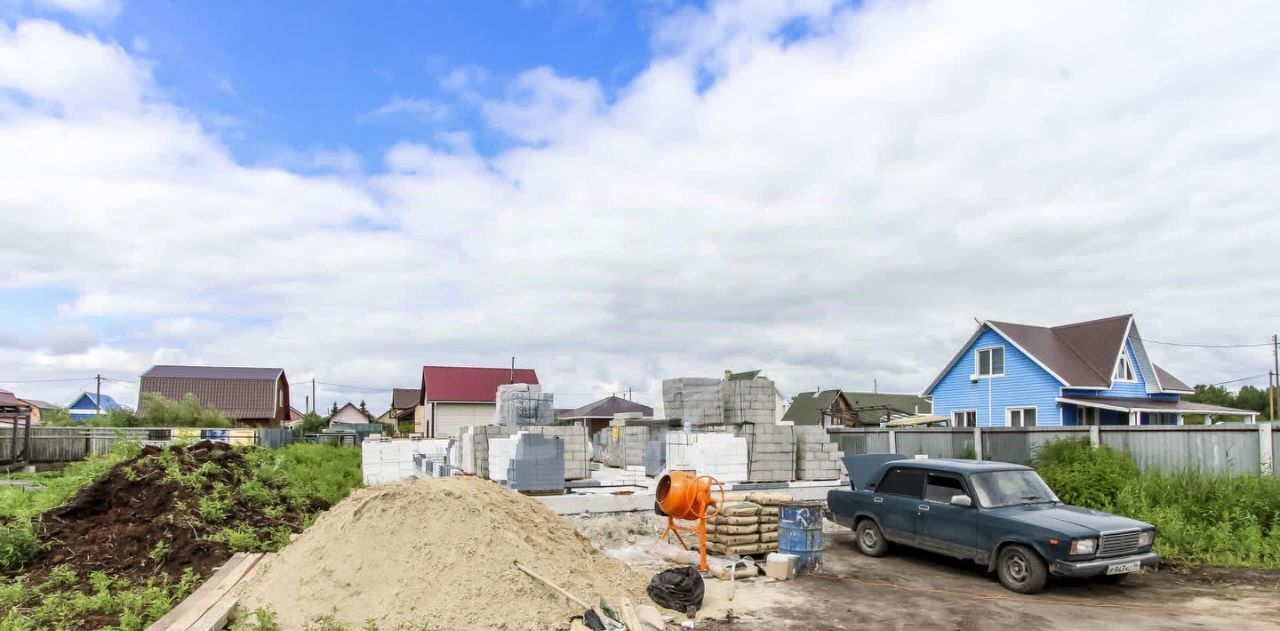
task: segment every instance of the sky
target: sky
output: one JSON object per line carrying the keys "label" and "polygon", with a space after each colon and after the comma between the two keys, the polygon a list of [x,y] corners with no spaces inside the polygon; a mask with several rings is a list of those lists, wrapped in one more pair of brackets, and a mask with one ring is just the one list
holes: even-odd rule
{"label": "sky", "polygon": [[574,407],[619,391],[656,405],[663,379],[761,368],[788,395],[818,387],[919,393],[974,331],[975,318],[1052,325],[1133,312],[1148,340],[1244,348],[1149,347],[1154,360],[1187,382],[1265,385],[1280,304],[1280,192],[1280,5],[1273,2],[1036,2],[642,1],[570,0],[345,3],[0,0],[0,389],[63,403],[104,375],[104,391],[126,404],[136,403],[138,375],[157,362],[283,367],[299,409],[315,378],[320,406],[364,399],[376,413],[388,403],[391,387],[416,387],[423,364],[533,367],[560,407]]}

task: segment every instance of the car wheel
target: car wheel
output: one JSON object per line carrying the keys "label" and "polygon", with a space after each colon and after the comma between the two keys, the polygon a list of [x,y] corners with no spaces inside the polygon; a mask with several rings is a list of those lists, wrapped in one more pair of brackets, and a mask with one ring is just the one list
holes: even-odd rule
{"label": "car wheel", "polygon": [[888,553],[888,544],[877,524],[872,519],[864,519],[858,523],[855,532],[857,546],[860,552],[870,557],[881,557]]}
{"label": "car wheel", "polygon": [[1048,576],[1048,568],[1042,558],[1031,548],[1021,545],[1010,545],[1001,550],[997,562],[997,575],[1003,586],[1012,591],[1024,594],[1032,594],[1041,591],[1045,586]]}

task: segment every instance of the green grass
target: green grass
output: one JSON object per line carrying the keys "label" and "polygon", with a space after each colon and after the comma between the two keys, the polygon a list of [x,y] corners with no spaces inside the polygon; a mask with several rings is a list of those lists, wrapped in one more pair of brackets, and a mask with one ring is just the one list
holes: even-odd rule
{"label": "green grass", "polygon": [[1154,524],[1158,530],[1155,549],[1166,559],[1188,563],[1253,568],[1280,569],[1280,478],[1253,475],[1223,476],[1191,471],[1168,473],[1140,471],[1126,452],[1102,447],[1094,450],[1087,440],[1062,440],[1047,444],[1038,451],[1032,463],[1064,502],[1111,512]]}
{"label": "green grass", "polygon": [[12,479],[24,479],[40,485],[45,489],[35,492],[29,492],[20,487],[0,487],[0,570],[11,571],[20,568],[40,551],[43,545],[34,531],[34,521],[41,513],[66,501],[83,487],[99,477],[120,460],[118,456],[113,455],[105,457],[97,457],[70,465],[60,471],[6,476]]}
{"label": "green grass", "polygon": [[161,578],[150,579],[144,583],[134,583],[121,579],[114,579],[101,572],[95,572],[84,581],[66,566],[60,566],[51,573],[49,580],[30,586],[23,576],[0,583],[0,610],[4,615],[0,620],[0,631],[70,631],[84,628],[84,621],[106,616],[117,621],[114,628],[124,631],[141,631],[191,593],[200,582],[199,578],[189,570],[177,581]]}

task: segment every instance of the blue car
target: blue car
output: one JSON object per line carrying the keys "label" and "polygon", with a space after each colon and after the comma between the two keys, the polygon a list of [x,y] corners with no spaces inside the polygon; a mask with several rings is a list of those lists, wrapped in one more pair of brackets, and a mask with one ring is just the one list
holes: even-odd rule
{"label": "blue car", "polygon": [[1022,465],[988,461],[935,459],[908,459],[900,454],[869,454],[844,458],[852,490],[833,490],[828,493],[828,507],[836,521],[854,529],[856,546],[864,554],[875,557],[886,555],[891,543],[923,549],[985,565],[1007,589],[1024,594],[1041,592],[1050,576],[1103,577],[1118,581],[1144,567],[1157,567],[1160,555],[1152,551],[1156,529],[1151,524],[1099,511],[1063,504],[1034,470]]}

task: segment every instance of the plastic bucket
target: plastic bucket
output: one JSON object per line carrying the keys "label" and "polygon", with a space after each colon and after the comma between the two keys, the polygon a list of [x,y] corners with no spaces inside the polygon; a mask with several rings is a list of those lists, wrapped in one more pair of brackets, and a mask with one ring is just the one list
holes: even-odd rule
{"label": "plastic bucket", "polygon": [[823,504],[819,501],[785,503],[779,507],[779,552],[796,556],[798,560],[796,570],[798,574],[808,573],[816,570],[821,561],[823,546],[822,528],[823,518]]}

